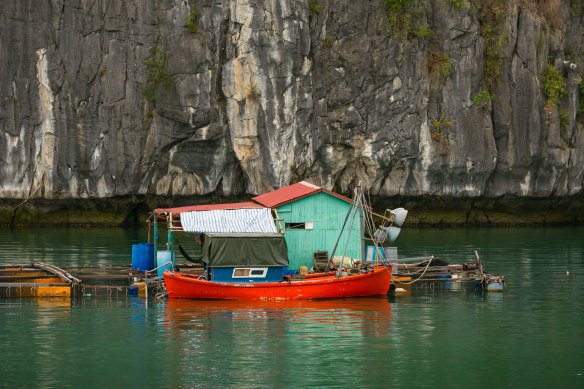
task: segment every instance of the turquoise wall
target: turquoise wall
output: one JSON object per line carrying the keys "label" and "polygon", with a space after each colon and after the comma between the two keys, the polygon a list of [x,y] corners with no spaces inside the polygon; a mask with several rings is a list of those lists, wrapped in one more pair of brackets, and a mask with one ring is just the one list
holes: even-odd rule
{"label": "turquoise wall", "polygon": [[[343,222],[350,207],[350,204],[336,197],[323,192],[320,192],[301,199],[278,207],[277,211],[283,227],[288,223],[301,223],[312,222],[314,229],[286,229],[284,235],[288,246],[289,258],[289,268],[296,270],[303,265],[309,268],[313,266],[314,251],[328,251],[330,256],[338,238]],[[358,212],[354,220],[345,255],[352,258],[361,259],[361,226]],[[351,220],[348,220],[342,237],[337,248],[335,255],[341,256],[347,241],[347,234]]]}

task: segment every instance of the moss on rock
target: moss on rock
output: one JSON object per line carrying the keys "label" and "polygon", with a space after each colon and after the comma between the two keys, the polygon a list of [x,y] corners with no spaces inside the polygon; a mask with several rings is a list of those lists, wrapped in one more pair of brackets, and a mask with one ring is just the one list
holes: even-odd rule
{"label": "moss on rock", "polygon": [[[373,198],[373,207],[381,214],[385,208],[405,207],[409,212],[406,224],[421,226],[496,226],[584,224],[584,195],[557,198],[531,198],[512,196],[506,196],[495,198],[461,198],[434,196]],[[172,207],[188,205],[245,201],[248,198],[211,196],[204,196],[172,198],[162,197],[129,196],[104,199],[75,199],[59,200],[31,199],[22,205],[21,200],[0,200],[0,227],[55,226],[122,226],[143,225],[150,211],[159,207]]]}
{"label": "moss on rock", "polygon": [[570,197],[552,198],[545,198],[506,196],[495,198],[460,198],[429,196],[422,196],[414,198],[399,197],[380,199],[374,199],[374,208],[379,209],[401,207],[408,209],[409,213],[406,223],[411,225],[430,226],[516,226],[573,224],[584,224],[584,195]]}

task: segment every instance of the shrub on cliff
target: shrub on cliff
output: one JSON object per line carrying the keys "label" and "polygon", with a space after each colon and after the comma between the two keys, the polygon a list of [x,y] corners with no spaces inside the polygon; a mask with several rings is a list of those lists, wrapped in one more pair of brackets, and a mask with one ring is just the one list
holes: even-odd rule
{"label": "shrub on cliff", "polygon": [[545,94],[551,104],[557,105],[562,97],[566,94],[566,82],[562,74],[551,65],[548,65],[544,73],[543,88]]}

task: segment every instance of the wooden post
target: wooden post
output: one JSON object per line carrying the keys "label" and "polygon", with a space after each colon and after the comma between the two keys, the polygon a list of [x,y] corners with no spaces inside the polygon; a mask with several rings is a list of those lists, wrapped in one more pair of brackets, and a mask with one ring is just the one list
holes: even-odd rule
{"label": "wooden post", "polygon": [[149,308],[148,307],[148,290],[147,279],[147,275],[148,271],[146,269],[145,274],[144,280],[145,292],[145,309]]}
{"label": "wooden post", "polygon": [[279,228],[278,227],[279,233],[283,234],[284,232],[284,230],[281,223],[281,220],[277,212],[277,210],[278,209],[274,208],[272,209],[275,215],[275,220],[278,224]]}

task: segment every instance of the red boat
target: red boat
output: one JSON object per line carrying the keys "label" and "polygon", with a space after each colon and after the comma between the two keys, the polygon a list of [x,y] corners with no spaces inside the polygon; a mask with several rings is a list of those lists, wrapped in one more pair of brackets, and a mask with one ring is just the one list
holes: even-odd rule
{"label": "red boat", "polygon": [[355,297],[386,295],[389,289],[391,278],[391,267],[379,266],[365,273],[344,276],[338,278],[333,274],[307,278],[299,280],[290,278],[286,280],[277,282],[239,283],[209,281],[204,279],[200,279],[196,276],[165,271],[164,278],[169,298],[216,299],[262,300],[288,300]]}

